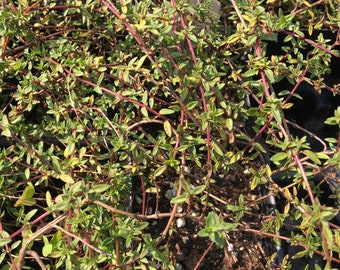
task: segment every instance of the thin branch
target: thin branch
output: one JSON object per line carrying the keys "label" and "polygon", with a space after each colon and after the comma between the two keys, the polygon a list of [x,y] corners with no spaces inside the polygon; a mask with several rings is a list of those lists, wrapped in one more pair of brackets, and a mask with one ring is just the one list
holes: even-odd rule
{"label": "thin branch", "polygon": [[74,234],[70,232],[69,232],[56,224],[51,226],[58,230],[59,230],[71,237],[75,239],[76,239],[81,242],[85,245],[89,247],[91,249],[100,254],[103,254],[107,256],[112,256],[112,254],[101,250],[95,247],[81,238]]}
{"label": "thin branch", "polygon": [[[276,238],[287,242],[291,240],[291,238],[276,234],[270,233],[249,228],[245,228],[243,229],[235,229],[235,231],[239,231],[248,232],[254,233],[258,235],[272,238]],[[307,250],[309,249],[308,245],[302,244],[301,242],[297,241],[293,243]],[[325,253],[318,250],[313,251],[317,254],[323,256],[321,257],[325,257],[327,256]],[[335,257],[331,258],[331,261],[338,263],[340,263],[340,259],[334,258]]]}
{"label": "thin branch", "polygon": [[37,252],[36,252],[32,250],[28,250],[27,252],[26,250],[26,254],[33,257],[39,265],[42,270],[47,270],[46,266],[44,264],[40,258]]}
{"label": "thin branch", "polygon": [[208,253],[212,248],[214,244],[214,242],[211,242],[208,247],[204,252],[202,256],[201,256],[194,269],[192,270],[197,270]]}
{"label": "thin branch", "polygon": [[19,254],[17,264],[16,266],[18,270],[21,270],[23,266],[24,261],[26,252],[29,245],[36,239],[51,229],[55,225],[67,218],[67,213],[64,213],[56,218],[56,219],[50,222],[41,228],[37,231],[29,238],[25,241],[19,252]]}

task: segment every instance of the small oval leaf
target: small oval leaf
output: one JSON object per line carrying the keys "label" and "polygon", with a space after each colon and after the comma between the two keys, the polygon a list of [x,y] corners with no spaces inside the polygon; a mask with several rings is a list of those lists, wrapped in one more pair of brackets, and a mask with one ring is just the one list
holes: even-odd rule
{"label": "small oval leaf", "polygon": [[11,238],[0,238],[0,247],[4,246],[10,243],[12,240]]}
{"label": "small oval leaf", "polygon": [[157,177],[163,174],[163,173],[166,169],[167,167],[166,165],[162,165],[162,166],[156,169],[154,173],[154,177]]}
{"label": "small oval leaf", "polygon": [[175,111],[171,109],[170,109],[165,108],[161,109],[159,113],[162,115],[166,115],[173,114]]}
{"label": "small oval leaf", "polygon": [[169,121],[165,121],[163,125],[164,130],[168,137],[171,137],[172,133],[171,123],[170,125]]}
{"label": "small oval leaf", "polygon": [[276,154],[270,158],[271,161],[276,162],[283,160],[286,158],[287,158],[287,153],[283,152],[281,152]]}
{"label": "small oval leaf", "polygon": [[66,183],[73,184],[74,182],[73,178],[69,175],[67,174],[60,174],[59,176],[60,180],[61,180]]}
{"label": "small oval leaf", "polygon": [[91,188],[91,192],[92,191],[96,193],[101,193],[107,190],[111,187],[112,187],[111,185],[107,184],[97,184],[99,185],[95,185]]}

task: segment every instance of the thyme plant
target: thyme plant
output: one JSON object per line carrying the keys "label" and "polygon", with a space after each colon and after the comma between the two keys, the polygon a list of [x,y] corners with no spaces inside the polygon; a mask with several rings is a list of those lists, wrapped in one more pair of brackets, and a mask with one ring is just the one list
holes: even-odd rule
{"label": "thyme plant", "polygon": [[[326,269],[330,269],[332,262],[339,262],[340,230],[331,221],[337,214],[336,206],[324,206],[317,198],[318,189],[308,181],[324,166],[339,166],[338,138],[325,139],[326,150],[312,151],[306,137],[291,136],[291,126],[285,118],[285,111],[291,107],[290,98],[302,80],[324,89],[323,77],[328,74],[331,58],[340,55],[335,49],[340,40],[331,41],[319,35],[315,41],[305,37],[305,29],[311,36],[318,28],[338,33],[339,23],[338,3],[332,0],[309,3],[305,1],[209,1],[153,1],[111,0],[15,1],[5,0],[0,6],[0,170],[1,217],[0,228],[0,262],[4,269],[99,269],[175,269],[176,262],[170,255],[168,243],[175,228],[175,218],[189,218],[198,226],[206,225],[197,233],[201,237],[207,237],[220,248],[224,248],[230,232],[248,231],[260,237],[267,236],[276,241],[280,239],[302,247],[297,256],[312,256],[315,252],[325,257]],[[217,175],[235,171],[250,179],[249,186],[254,190],[261,185],[271,186],[271,193],[285,198],[284,211],[262,223],[262,228],[245,228],[242,219],[251,210],[257,210],[240,195],[235,205],[225,205],[222,212],[216,213],[210,185],[218,183]],[[300,221],[298,228],[304,232],[282,237],[279,233],[288,215]],[[168,211],[160,212],[159,199],[165,192],[162,184],[171,181],[175,194],[170,198]],[[271,178],[277,170],[293,177],[293,187],[279,187]],[[266,46],[282,33],[286,34],[284,46],[269,57]],[[158,235],[149,234],[153,220],[166,220]],[[202,209],[200,219],[191,216],[190,207],[194,200]],[[340,122],[338,109],[326,122],[338,128]],[[291,87],[277,91],[275,84],[287,79]],[[308,45],[314,45],[313,51],[306,56],[302,50]],[[306,200],[297,197],[301,189],[307,191]],[[261,159],[267,156],[271,157],[272,168]],[[154,198],[155,206],[149,209],[148,198]],[[338,84],[328,89],[337,95]],[[246,101],[250,98],[256,103],[251,106]],[[281,263],[283,268],[289,258],[285,258]],[[181,206],[187,211],[177,211]]]}

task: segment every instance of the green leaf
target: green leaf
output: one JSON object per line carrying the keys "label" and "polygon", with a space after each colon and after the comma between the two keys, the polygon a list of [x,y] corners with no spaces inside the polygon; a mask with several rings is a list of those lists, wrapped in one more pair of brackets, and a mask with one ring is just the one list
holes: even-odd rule
{"label": "green leaf", "polygon": [[0,231],[0,247],[2,247],[10,243],[11,241],[12,243],[12,239],[8,236],[10,235],[5,231]]}
{"label": "green leaf", "polygon": [[146,108],[146,107],[143,106],[141,109],[141,112],[143,116],[148,117],[148,112]]}
{"label": "green leaf", "polygon": [[3,135],[7,137],[11,137],[11,133],[9,128],[10,124],[8,119],[7,116],[8,115],[2,115],[2,130],[1,135]]}
{"label": "green leaf", "polygon": [[47,206],[50,207],[54,204],[53,203],[51,195],[49,191],[46,191],[45,195]]}
{"label": "green leaf", "polygon": [[59,171],[61,171],[60,163],[59,162],[58,157],[54,156],[52,156],[51,159],[52,159],[52,163],[53,167]]}
{"label": "green leaf", "polygon": [[38,209],[34,209],[32,210],[25,215],[25,220],[28,221],[37,213]]}
{"label": "green leaf", "polygon": [[238,224],[239,223],[233,223],[223,222],[220,227],[220,230],[227,232],[229,232],[237,228]]}
{"label": "green leaf", "polygon": [[10,247],[13,251],[14,250],[22,244],[22,241],[19,240],[15,242],[10,245]]}
{"label": "green leaf", "polygon": [[94,88],[94,91],[99,94],[103,94],[102,88],[98,85],[97,84]]}
{"label": "green leaf", "polygon": [[9,127],[9,121],[7,117],[7,115],[3,115],[2,118],[2,124],[3,128],[5,128]]}
{"label": "green leaf", "polygon": [[183,178],[182,179],[181,177],[180,182],[182,186],[185,191],[186,192],[190,194],[191,192],[191,188],[189,182],[187,181]]}
{"label": "green leaf", "polygon": [[172,199],[171,199],[170,203],[172,204],[179,203],[187,202],[188,200],[188,194],[186,193],[184,193],[180,195]]}
{"label": "green leaf", "polygon": [[12,243],[12,239],[10,238],[0,238],[0,247],[2,247],[10,243],[11,241]]}
{"label": "green leaf", "polygon": [[172,128],[170,123],[168,120],[164,122],[163,126],[164,130],[168,137],[171,137],[172,133]]}
{"label": "green leaf", "polygon": [[219,156],[223,156],[224,155],[223,152],[218,145],[214,142],[211,143],[212,148]]}
{"label": "green leaf", "polygon": [[329,246],[333,246],[333,236],[332,231],[329,226],[329,223],[324,221],[321,221],[322,225],[322,229],[326,239],[327,239],[327,243]]}
{"label": "green leaf", "polygon": [[30,175],[30,168],[26,168],[24,174],[25,172],[25,176],[26,180],[29,179]]}
{"label": "green leaf", "polygon": [[190,40],[196,43],[198,42],[197,38],[194,34],[190,33],[188,33],[188,36]]}
{"label": "green leaf", "polygon": [[154,98],[150,97],[149,100],[149,107],[152,108],[154,107]]}
{"label": "green leaf", "polygon": [[51,258],[56,258],[54,259],[59,258],[61,257],[63,253],[60,251],[53,251],[53,252],[49,254],[50,259]]}
{"label": "green leaf", "polygon": [[145,55],[143,56],[139,59],[135,68],[136,71],[140,71],[139,70],[143,64],[147,56],[148,55]]}
{"label": "green leaf", "polygon": [[75,142],[70,142],[72,143],[68,144],[64,151],[64,157],[66,158],[70,157],[73,153],[75,148]]}
{"label": "green leaf", "polygon": [[[101,73],[98,78],[97,83],[96,81],[97,85],[96,87],[101,84],[102,80],[104,79],[104,75],[106,74],[102,73]],[[102,91],[101,88],[100,91]],[[96,89],[95,90],[97,93]],[[101,94],[100,92],[99,94]]]}
{"label": "green leaf", "polygon": [[322,152],[317,152],[316,154],[318,158],[327,160],[331,158],[326,154]]}
{"label": "green leaf", "polygon": [[267,77],[270,81],[271,83],[275,82],[274,72],[273,74],[272,70],[268,69],[265,69],[264,71]]}
{"label": "green leaf", "polygon": [[[36,204],[36,200],[33,198],[28,198],[26,199],[22,199],[21,202],[22,205],[30,206],[34,206]],[[20,199],[19,200],[20,202]]]}
{"label": "green leaf", "polygon": [[159,192],[159,189],[155,187],[149,187],[144,191],[147,193],[151,193],[155,194]]}
{"label": "green leaf", "polygon": [[240,35],[238,34],[235,34],[231,35],[228,37],[226,42],[230,44],[233,43],[235,43],[240,40]]}
{"label": "green leaf", "polygon": [[166,169],[167,169],[167,166],[165,165],[163,165],[161,166],[154,171],[154,176],[155,178],[163,174]]}
{"label": "green leaf", "polygon": [[280,124],[282,123],[282,119],[280,110],[275,107],[273,108],[272,109],[272,113],[277,123]]}
{"label": "green leaf", "polygon": [[69,175],[67,174],[60,174],[59,176],[60,180],[61,180],[66,183],[73,184],[74,182],[73,178]]}
{"label": "green leaf", "polygon": [[276,162],[286,159],[288,157],[287,153],[283,152],[279,152],[281,153],[278,153],[272,156],[270,159],[272,162]]}
{"label": "green leaf", "polygon": [[158,112],[162,115],[169,115],[174,113],[175,111],[171,109],[164,108],[162,109]]}
{"label": "green leaf", "polygon": [[243,74],[244,77],[251,77],[258,74],[258,71],[253,69],[250,69],[245,72]]}
{"label": "green leaf", "polygon": [[247,40],[246,39],[245,45],[249,46],[253,45],[256,41],[257,40],[257,36],[255,35],[250,35]]}
{"label": "green leaf", "polygon": [[225,236],[223,234],[216,232],[212,232],[214,233],[209,234],[209,238],[220,248],[223,248],[225,245]]}
{"label": "green leaf", "polygon": [[[314,265],[315,269],[316,270],[322,270],[322,268],[318,265],[316,264]],[[323,270],[330,270],[331,269],[328,264],[328,267],[326,264],[326,266]]]}
{"label": "green leaf", "polygon": [[304,154],[314,162],[314,164],[319,165],[321,164],[321,162],[316,153],[306,149],[306,150],[303,151]]}
{"label": "green leaf", "polygon": [[2,263],[7,253],[6,252],[2,252],[0,255],[0,265],[2,265]]}
{"label": "green leaf", "polygon": [[227,118],[226,121],[226,125],[229,131],[232,131],[233,127],[233,119],[229,118]]}
{"label": "green leaf", "polygon": [[206,220],[206,226],[212,229],[215,226],[219,223],[220,223],[218,215],[214,212],[209,212],[209,213]]}
{"label": "green leaf", "polygon": [[205,185],[201,185],[196,187],[192,190],[191,194],[192,192],[192,195],[197,195],[203,193],[206,188],[206,187]]}
{"label": "green leaf", "polygon": [[208,237],[211,232],[208,228],[204,228],[200,230],[197,235],[201,237]]}
{"label": "green leaf", "polygon": [[82,76],[85,74],[81,71],[76,69],[73,69],[73,74],[78,77],[78,76]]}
{"label": "green leaf", "polygon": [[257,149],[263,153],[266,153],[266,150],[264,149],[262,144],[257,142],[253,142],[255,143],[253,144]]}
{"label": "green leaf", "polygon": [[49,242],[48,238],[44,235],[42,237],[44,244],[45,245],[49,244]]}
{"label": "green leaf", "polygon": [[27,186],[26,186],[21,196],[19,197],[14,206],[17,207],[25,205],[30,206],[31,206],[35,205],[36,201],[36,200],[31,197],[33,197],[35,192],[34,187],[33,187],[29,185]]}
{"label": "green leaf", "polygon": [[74,195],[82,191],[84,192],[85,191],[84,188],[84,183],[83,181],[79,181],[75,183],[70,187],[70,192],[73,196]]}
{"label": "green leaf", "polygon": [[42,252],[43,256],[47,257],[47,256],[51,254],[53,249],[53,245],[51,244],[45,244],[43,248],[42,247]]}
{"label": "green leaf", "polygon": [[54,235],[50,241],[51,244],[55,246],[56,245],[57,245],[60,240],[61,240],[63,235],[61,231],[57,231]]}
{"label": "green leaf", "polygon": [[193,109],[198,105],[198,101],[193,101],[189,102],[186,106],[188,110],[192,110]]}
{"label": "green leaf", "polygon": [[148,92],[145,91],[142,96],[142,103],[146,105],[147,104],[148,96]]}
{"label": "green leaf", "polygon": [[3,128],[2,133],[1,131],[1,135],[4,135],[6,137],[11,137],[11,130],[10,132],[9,128]]}
{"label": "green leaf", "polygon": [[234,211],[240,211],[241,209],[241,207],[236,205],[227,205],[226,208],[227,210]]}
{"label": "green leaf", "polygon": [[63,73],[64,72],[63,68],[61,64],[57,64],[56,66],[56,70],[60,73]]}
{"label": "green leaf", "polygon": [[297,253],[293,256],[292,255],[292,259],[294,259],[301,258],[308,255],[308,250],[305,250],[301,251]]}
{"label": "green leaf", "polygon": [[112,185],[106,184],[96,184],[98,185],[94,185],[90,190],[90,192],[101,193],[109,189],[110,188],[112,188]]}
{"label": "green leaf", "polygon": [[238,200],[238,204],[241,206],[243,206],[244,202],[244,198],[243,194],[240,194]]}

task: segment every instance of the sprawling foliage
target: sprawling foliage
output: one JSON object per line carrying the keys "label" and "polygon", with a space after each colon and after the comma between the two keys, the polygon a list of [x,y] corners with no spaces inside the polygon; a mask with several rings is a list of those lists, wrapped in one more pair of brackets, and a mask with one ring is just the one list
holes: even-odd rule
{"label": "sprawling foliage", "polygon": [[[308,182],[323,166],[339,166],[338,138],[324,140],[325,149],[314,152],[305,136],[291,135],[292,126],[286,121],[284,113],[291,105],[289,100],[302,80],[324,88],[323,79],[328,72],[332,55],[338,55],[334,47],[340,42],[328,40],[320,34],[315,41],[305,37],[304,28],[311,36],[318,28],[338,32],[340,21],[339,5],[332,0],[309,3],[305,1],[221,1],[221,10],[218,1],[150,1],[113,0],[15,1],[6,0],[0,7],[0,120],[1,136],[0,167],[1,219],[0,228],[1,264],[13,269],[21,269],[25,263],[53,269],[94,269],[98,268],[131,269],[176,269],[164,240],[170,238],[176,216],[190,218],[189,212],[178,213],[177,208],[189,205],[194,200],[202,206],[202,215],[197,224],[204,220],[206,225],[198,234],[202,237],[208,237],[220,247],[224,247],[228,231],[242,230],[241,220],[249,206],[244,205],[242,193],[236,205],[223,206],[234,217],[226,220],[221,213],[210,212],[215,201],[209,195],[210,185],[216,182],[215,175],[238,171],[251,176],[250,187],[254,190],[265,183],[274,193],[286,199],[284,209],[275,219],[267,219],[261,226],[266,236],[291,242],[304,248],[297,256],[311,255],[315,252],[324,255],[328,268],[340,250],[340,230],[329,221],[338,213],[335,208],[321,204],[317,197],[319,189]],[[159,213],[158,204],[150,210],[147,203],[151,195],[157,201],[162,190],[160,182],[172,181],[175,192],[168,212]],[[300,221],[299,229],[304,232],[285,237],[278,234],[288,216]],[[276,170],[293,177],[292,186],[280,188],[271,178]],[[286,45],[270,56],[266,53],[267,45],[284,32]],[[165,219],[166,223],[159,235],[148,234],[149,220]],[[338,109],[328,123],[339,128],[340,114]],[[287,80],[291,86],[274,92],[275,84]],[[316,47],[307,56],[303,50],[310,43]],[[307,192],[305,199],[297,196],[301,189]],[[270,158],[274,168],[262,161]],[[335,94],[339,86],[330,88]],[[254,233],[262,235],[260,230],[254,229]]]}

